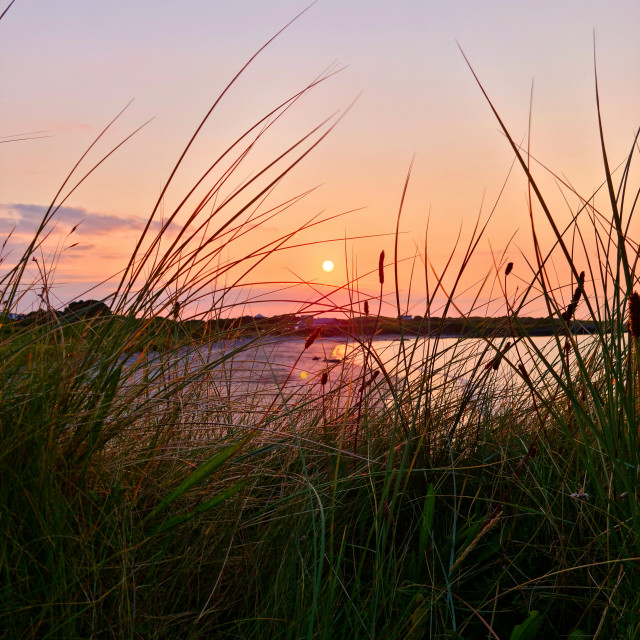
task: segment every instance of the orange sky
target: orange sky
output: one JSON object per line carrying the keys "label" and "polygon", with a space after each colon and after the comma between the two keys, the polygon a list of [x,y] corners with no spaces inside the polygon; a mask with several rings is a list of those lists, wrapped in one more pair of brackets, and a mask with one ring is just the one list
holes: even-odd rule
{"label": "orange sky", "polygon": [[[493,207],[514,158],[456,45],[458,39],[517,141],[527,133],[531,83],[534,78],[532,153],[588,197],[602,179],[593,82],[593,33],[596,29],[598,68],[605,131],[613,166],[626,155],[639,120],[640,90],[638,82],[640,5],[636,2],[542,2],[532,3],[455,1],[450,3],[325,0],[313,6],[254,62],[217,108],[188,155],[164,199],[162,213],[167,216],[210,163],[255,121],[305,86],[333,62],[348,67],[303,98],[272,127],[223,188],[217,202],[256,173],[295,140],[358,96],[358,101],[327,139],[284,179],[262,207],[263,211],[317,186],[307,198],[216,253],[216,265],[242,257],[318,215],[327,218],[355,209],[360,210],[313,227],[288,242],[304,246],[273,254],[244,280],[257,283],[227,300],[261,299],[237,312],[268,313],[300,310],[300,305],[345,284],[348,275],[373,273],[358,282],[363,295],[377,295],[377,257],[384,248],[388,261],[393,258],[395,222],[407,169],[416,155],[400,227],[399,270],[403,310],[424,314],[424,241],[429,219],[428,256],[437,271],[443,268],[459,233],[467,242],[478,214],[484,220]],[[19,252],[71,167],[103,127],[133,97],[134,102],[89,156],[86,169],[148,118],[155,119],[103,165],[64,203],[43,258],[59,250],[53,295],[60,306],[122,268],[182,149],[213,101],[253,52],[305,5],[292,0],[231,2],[124,0],[105,2],[18,0],[0,23],[3,97],[0,106],[2,137],[43,130],[45,138],[0,144],[0,235],[15,228],[5,265]],[[514,274],[527,280],[526,256],[532,256],[524,179],[516,167],[463,280],[460,308],[468,311],[479,281],[492,269],[492,249],[499,258],[514,235],[504,259],[515,261]],[[559,221],[568,220],[578,198],[564,202],[552,180],[538,172]],[[224,285],[222,277],[202,288],[201,312],[211,306],[211,291]],[[476,313],[502,313],[504,303],[482,306],[490,297],[489,289],[482,293]],[[391,266],[384,287],[390,304],[382,312],[395,313]],[[327,299],[328,304],[344,305],[348,299],[342,291]],[[337,268],[329,275],[320,269],[323,259],[333,259]],[[276,281],[318,283],[281,290]],[[218,224],[233,215],[235,203],[217,216]],[[105,285],[91,296],[108,295],[114,285]],[[551,240],[540,217],[541,239]],[[410,291],[411,264],[415,269]]]}

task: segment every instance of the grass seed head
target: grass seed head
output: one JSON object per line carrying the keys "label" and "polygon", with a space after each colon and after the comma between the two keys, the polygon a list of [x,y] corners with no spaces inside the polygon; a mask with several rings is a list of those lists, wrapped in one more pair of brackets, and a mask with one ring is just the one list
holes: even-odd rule
{"label": "grass seed head", "polygon": [[513,268],[513,262],[509,262],[506,267],[505,272],[505,277],[509,275],[511,272]]}
{"label": "grass seed head", "polygon": [[305,350],[309,348],[318,337],[321,331],[321,327],[316,327],[313,331],[308,337],[305,342],[304,348]]}
{"label": "grass seed head", "polygon": [[381,285],[384,283],[384,262],[385,254],[384,250],[382,250],[379,257],[379,264],[378,268],[379,274],[379,281]]}
{"label": "grass seed head", "polygon": [[375,370],[369,379],[366,383],[365,386],[371,386],[378,376],[380,372],[379,370]]}
{"label": "grass seed head", "polygon": [[565,312],[562,313],[561,316],[568,324],[574,317],[575,312],[582,295],[584,282],[585,278],[585,273],[583,270],[579,275],[578,281],[578,285],[573,293],[572,299]]}
{"label": "grass seed head", "polygon": [[640,295],[635,291],[630,294],[628,301],[628,328],[630,335],[637,339],[640,339]]}
{"label": "grass seed head", "polygon": [[511,347],[512,345],[511,341],[508,341],[505,345],[504,350],[501,352],[485,365],[485,370],[493,369],[496,372],[499,368],[500,362],[504,356]]}
{"label": "grass seed head", "polygon": [[574,291],[572,299],[572,303],[575,309],[581,298],[583,292],[583,288],[585,277],[585,273],[583,270],[579,275],[578,281],[578,285]]}
{"label": "grass seed head", "polygon": [[575,309],[575,305],[572,303],[570,303],[567,308],[561,315],[562,318],[568,323],[572,320],[574,313]]}

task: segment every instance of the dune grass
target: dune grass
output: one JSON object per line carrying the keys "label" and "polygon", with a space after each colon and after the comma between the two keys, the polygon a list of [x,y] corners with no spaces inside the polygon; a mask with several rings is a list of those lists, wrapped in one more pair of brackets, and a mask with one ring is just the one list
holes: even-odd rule
{"label": "dune grass", "polygon": [[[268,388],[251,386],[252,362],[246,355],[257,340],[238,340],[234,329],[217,323],[189,349],[174,334],[213,279],[229,283],[214,294],[213,319],[232,312],[234,292],[264,259],[285,247],[307,223],[235,262],[222,260],[232,242],[296,203],[304,194],[274,207],[266,203],[276,185],[331,130],[330,120],[315,128],[251,180],[223,196],[231,178],[268,127],[329,73],[317,79],[252,127],[196,180],[179,205],[152,234],[162,195],[131,258],[107,300],[114,314],[61,321],[46,297],[52,276],[40,261],[38,282],[28,280],[29,269],[61,204],[102,160],[83,172],[80,162],[58,193],[28,249],[0,281],[4,324],[31,291],[42,300],[41,321],[4,334],[0,349],[0,638],[573,638],[640,637],[640,518],[639,499],[640,313],[637,293],[638,242],[631,234],[638,192],[630,175],[637,141],[617,174],[610,169],[602,135],[603,181],[608,211],[586,198],[565,229],[560,228],[531,172],[529,155],[514,141],[495,112],[532,191],[555,235],[555,247],[541,248],[531,217],[536,259],[528,275],[518,266],[499,264],[489,285],[502,289],[510,336],[448,342],[446,358],[437,326],[423,345],[402,336],[395,357],[387,359],[368,335],[349,336],[358,366],[343,363],[301,390],[291,383],[295,368]],[[479,223],[458,264],[454,255],[441,271],[426,262],[427,323],[436,299],[447,294],[443,316],[455,311],[459,282],[487,228]],[[519,331],[519,316],[533,298],[544,300],[549,316],[562,321],[548,348]],[[380,303],[386,288],[398,289],[398,255],[389,263],[379,256]],[[550,273],[550,256],[563,256],[569,281],[557,283]],[[571,329],[580,320],[595,321],[596,334],[578,340]],[[247,386],[236,385],[240,360],[250,380]],[[596,249],[575,260],[576,242]],[[297,343],[301,357],[319,335]],[[381,313],[375,297],[367,301],[367,312]],[[457,269],[451,289],[444,291],[445,276]],[[520,288],[516,299],[511,282],[517,276]]]}

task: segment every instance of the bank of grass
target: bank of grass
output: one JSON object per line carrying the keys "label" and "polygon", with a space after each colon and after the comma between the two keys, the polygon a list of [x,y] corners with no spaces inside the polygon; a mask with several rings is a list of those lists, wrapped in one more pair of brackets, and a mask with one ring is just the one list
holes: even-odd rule
{"label": "bank of grass", "polygon": [[[279,378],[269,392],[234,385],[235,356],[248,348],[231,327],[215,323],[191,353],[175,335],[178,324],[157,318],[179,316],[215,276],[237,282],[267,255],[286,246],[289,234],[235,264],[221,263],[221,248],[253,227],[255,206],[308,151],[295,144],[285,153],[286,167],[261,175],[262,185],[243,186],[228,200],[215,201],[232,170],[201,176],[211,182],[176,237],[143,237],[109,302],[117,315],[75,320],[64,328],[49,307],[46,276],[35,286],[26,281],[27,268],[65,195],[61,191],[20,262],[1,279],[5,319],[32,286],[43,302],[43,323],[3,334],[0,365],[0,635],[4,638],[590,638],[633,638],[640,635],[639,384],[638,330],[629,334],[629,298],[637,285],[638,244],[630,232],[636,197],[629,176],[636,143],[615,180],[605,158],[604,190],[609,193],[607,214],[585,201],[566,229],[558,229],[517,144],[512,146],[557,237],[553,256],[564,256],[569,279],[561,296],[548,274],[549,258],[540,246],[525,289],[513,304],[509,278],[528,276],[503,264],[496,268],[495,285],[503,288],[509,325],[470,352],[471,342],[459,339],[444,362],[437,358],[440,330],[432,325],[426,354],[405,339],[394,361],[384,361],[367,334],[352,336],[365,352],[360,368],[338,367],[300,392]],[[519,330],[519,316],[532,295],[541,296],[557,329],[548,352]],[[578,265],[568,238],[580,245],[586,219],[599,255]],[[237,168],[270,120],[257,124],[231,153],[231,168]],[[571,332],[576,315],[596,328],[593,336],[578,341]],[[381,291],[390,284],[394,261],[380,260]],[[458,270],[462,275],[482,233],[474,234]],[[214,313],[226,313],[233,286],[218,297]],[[427,316],[439,290],[427,277]],[[443,314],[455,307],[456,283]]]}
{"label": "bank of grass", "polygon": [[[637,366],[629,366],[629,387],[608,362],[618,346],[628,354],[626,335],[604,334],[584,350],[585,366],[573,365],[568,378],[549,365],[555,380],[508,384],[509,363],[489,367],[494,351],[469,371],[468,354],[449,362],[449,378],[417,376],[406,386],[400,378],[378,376],[367,389],[359,412],[361,380],[341,379],[337,370],[303,396],[258,397],[231,392],[217,371],[225,362],[186,362],[162,356],[159,362],[107,360],[109,341],[120,344],[111,319],[99,319],[62,359],[53,334],[38,340],[15,368],[5,358],[2,406],[2,627],[5,637],[85,638],[90,637],[345,637],[511,637],[517,624],[539,625],[537,637],[593,637],[595,633],[632,638],[638,631],[638,472]],[[464,370],[467,386],[455,382]],[[356,424],[361,437],[353,451]],[[352,392],[350,409],[343,399]]]}

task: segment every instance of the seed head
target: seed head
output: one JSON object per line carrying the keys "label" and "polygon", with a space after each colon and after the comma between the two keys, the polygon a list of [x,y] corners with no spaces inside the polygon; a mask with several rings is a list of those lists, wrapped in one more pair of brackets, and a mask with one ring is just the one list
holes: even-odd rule
{"label": "seed head", "polygon": [[628,303],[628,329],[630,334],[637,339],[640,339],[640,295],[635,291],[629,296]]}
{"label": "seed head", "polygon": [[379,265],[378,269],[379,273],[379,280],[380,284],[384,284],[384,263],[385,253],[383,249],[380,254],[379,261]]}
{"label": "seed head", "polygon": [[575,305],[572,303],[570,303],[567,308],[566,311],[561,314],[561,317],[568,323],[572,320],[575,309]]}
{"label": "seed head", "polygon": [[364,312],[365,316],[368,316],[369,314],[369,305],[368,300],[365,300],[364,303]]}
{"label": "seed head", "polygon": [[309,348],[318,337],[321,331],[321,327],[316,327],[313,331],[308,337],[305,342],[304,349],[305,350]]}
{"label": "seed head", "polygon": [[509,275],[511,272],[513,268],[513,262],[509,262],[506,267],[505,272],[505,277]]}
{"label": "seed head", "polygon": [[328,380],[328,374],[326,371],[322,373],[320,383],[323,387],[325,386]]}
{"label": "seed head", "polygon": [[379,370],[375,370],[370,378],[366,381],[365,386],[371,386],[378,376],[380,372]]}
{"label": "seed head", "polygon": [[579,275],[578,281],[578,285],[574,291],[572,299],[572,304],[576,307],[582,295],[583,288],[585,277],[585,273],[583,270]]}
{"label": "seed head", "polygon": [[565,312],[561,313],[561,317],[568,323],[573,319],[577,306],[580,300],[582,295],[584,282],[585,278],[585,272],[583,271],[579,274],[578,281],[578,285],[574,291],[572,299]]}
{"label": "seed head", "polygon": [[524,364],[520,363],[518,366],[518,368],[525,381],[530,382],[530,378]]}
{"label": "seed head", "polygon": [[508,341],[505,345],[505,349],[501,352],[485,365],[485,370],[488,370],[492,369],[496,371],[498,370],[501,361],[504,356],[511,347],[512,345],[511,341]]}

